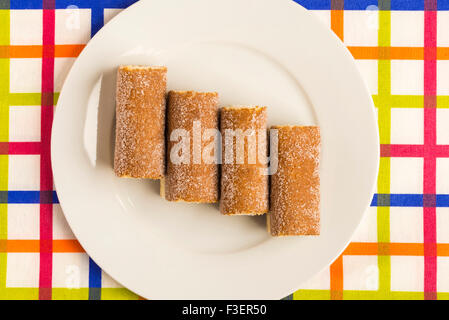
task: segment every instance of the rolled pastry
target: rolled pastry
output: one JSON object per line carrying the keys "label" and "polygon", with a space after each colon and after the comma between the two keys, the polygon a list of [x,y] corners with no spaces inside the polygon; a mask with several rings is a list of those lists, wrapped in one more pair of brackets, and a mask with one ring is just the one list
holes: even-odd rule
{"label": "rolled pastry", "polygon": [[114,161],[114,170],[116,175],[120,177],[141,178],[159,179],[163,176],[165,167],[165,115],[166,67],[126,66],[119,66],[117,74],[116,101],[116,137]]}
{"label": "rolled pastry", "polygon": [[266,107],[226,107],[221,109],[222,158],[221,186],[220,209],[221,213],[225,215],[260,215],[268,212],[268,176],[266,171],[267,167],[266,159],[267,153],[267,118]]}
{"label": "rolled pastry", "polygon": [[278,134],[278,171],[271,176],[270,211],[268,218],[268,229],[272,236],[316,235],[320,234],[320,185],[319,168],[320,146],[320,128],[315,126],[274,126],[270,129],[276,129]]}
{"label": "rolled pastry", "polygon": [[168,95],[167,112],[167,170],[165,178],[161,180],[161,187],[160,192],[162,197],[169,201],[179,201],[199,203],[214,203],[218,201],[218,167],[216,149],[218,136],[210,133],[218,133],[218,94],[214,92],[207,92],[203,93],[191,91],[170,91]]}

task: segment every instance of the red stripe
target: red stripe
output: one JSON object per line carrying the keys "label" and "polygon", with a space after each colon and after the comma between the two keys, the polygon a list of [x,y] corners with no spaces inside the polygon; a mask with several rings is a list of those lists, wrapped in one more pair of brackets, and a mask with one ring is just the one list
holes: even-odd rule
{"label": "red stripe", "polygon": [[424,155],[424,150],[423,145],[389,145],[389,157],[423,157]]}
{"label": "red stripe", "polygon": [[25,154],[29,155],[32,154],[40,154],[41,152],[41,143],[39,142],[9,142],[9,149],[8,153],[11,154],[16,154],[16,155],[20,154],[24,155]]}
{"label": "red stripe", "polygon": [[[425,153],[430,154],[434,157],[438,158],[445,157],[445,158],[449,157],[449,145],[417,145],[395,144],[381,144],[381,157],[424,157]],[[432,120],[431,112],[428,112],[426,120]],[[428,127],[435,126],[435,123],[426,123]],[[429,138],[435,133],[433,132],[429,132]]]}
{"label": "red stripe", "polygon": [[7,154],[21,155],[40,154],[41,148],[41,143],[39,142],[0,142],[0,155],[9,155]]}
{"label": "red stripe", "polygon": [[438,145],[436,146],[435,155],[437,157],[449,157],[449,145]]}
{"label": "red stripe", "polygon": [[[52,9],[43,9],[43,34],[42,83],[41,118],[41,146],[40,169],[40,191],[53,191],[53,181],[51,169],[50,148],[51,128],[53,116],[54,66],[54,47],[55,11]],[[40,264],[39,287],[39,299],[51,299],[52,275],[52,227],[53,223],[52,210],[52,204],[41,203],[40,207]],[[52,8],[47,1],[44,0],[45,8]]]}
{"label": "red stripe", "polygon": [[[425,19],[425,37],[424,41],[425,47],[424,76],[424,153],[423,194],[436,194],[436,155],[433,151],[436,143],[436,59],[437,11],[425,11],[424,15]],[[435,253],[436,253],[436,207],[423,207],[424,223],[424,245],[425,249],[424,256],[424,285],[425,299],[436,299],[436,282],[437,266]],[[432,1],[426,0],[426,7],[430,6]]]}

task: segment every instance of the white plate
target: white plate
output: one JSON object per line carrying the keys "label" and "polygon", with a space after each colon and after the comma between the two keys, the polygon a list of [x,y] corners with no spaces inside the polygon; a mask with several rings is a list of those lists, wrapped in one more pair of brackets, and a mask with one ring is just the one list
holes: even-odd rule
{"label": "white plate", "polygon": [[[303,8],[290,0],[145,0],[134,4],[111,21],[90,41],[73,66],[59,98],[52,133],[52,161],[56,188],[65,215],[74,233],[87,253],[108,273],[123,285],[145,298],[208,298],[246,298],[279,299],[298,289],[299,285],[324,268],[339,255],[348,243],[370,202],[378,170],[379,146],[376,118],[371,98],[351,56],[334,34]],[[322,130],[321,184],[322,235],[314,237],[272,238],[265,231],[265,217],[222,217],[215,206],[169,203],[158,196],[159,182],[116,178],[112,167],[115,102],[114,92],[115,70],[119,64],[167,65],[168,69],[168,89],[218,90],[222,104],[260,104],[268,106],[269,124],[319,124]]]}

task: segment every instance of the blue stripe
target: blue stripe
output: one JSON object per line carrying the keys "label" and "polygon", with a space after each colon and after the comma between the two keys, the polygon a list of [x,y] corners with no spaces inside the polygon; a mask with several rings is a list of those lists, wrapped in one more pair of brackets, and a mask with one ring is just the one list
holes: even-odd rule
{"label": "blue stripe", "polygon": [[101,288],[102,280],[102,272],[99,266],[90,258],[89,259],[89,288]]}
{"label": "blue stripe", "polygon": [[91,38],[103,27],[104,23],[104,9],[102,8],[92,8],[91,13]]}
{"label": "blue stripe", "polygon": [[[390,207],[423,207],[423,194],[390,194]],[[449,207],[449,195],[445,194],[436,195],[436,207]],[[375,194],[372,200],[371,205],[373,207],[379,206],[377,205],[378,194]]]}
{"label": "blue stripe", "polygon": [[[389,195],[382,195],[385,196],[389,196],[389,207],[422,207],[423,205],[423,195],[421,194],[391,194]],[[378,194],[374,195],[373,200],[371,204],[371,206],[378,206],[377,200],[378,198]],[[379,206],[383,206],[385,205],[380,204]]]}
{"label": "blue stripe", "polygon": [[[8,191],[7,194],[7,203],[13,204],[28,203],[40,203],[40,191]],[[55,191],[53,191],[52,195],[52,199],[53,203],[59,203],[59,200]]]}
{"label": "blue stripe", "polygon": [[[138,0],[56,0],[55,5],[55,9],[64,9],[70,6],[76,6],[80,8],[86,9],[99,8],[125,8],[136,2]],[[10,0],[10,9],[42,9],[42,0]]]}
{"label": "blue stripe", "polygon": [[[125,8],[137,1],[135,0],[56,0],[56,9],[63,9],[71,5],[77,6],[80,8],[92,9],[117,8]],[[391,0],[391,10],[417,11],[424,10],[424,0]],[[375,5],[381,7],[378,2],[383,0],[345,0],[344,7],[347,10],[365,10],[369,6]],[[331,6],[331,0],[293,0],[308,9],[315,10],[330,10]],[[42,0],[10,0],[10,9],[42,9]],[[449,10],[449,1],[441,0],[438,3],[438,10]]]}
{"label": "blue stripe", "polygon": [[10,0],[10,9],[42,9],[42,0]]}
{"label": "blue stripe", "polygon": [[439,207],[449,207],[449,195],[436,195],[436,206]]}
{"label": "blue stripe", "polygon": [[330,10],[331,5],[331,1],[329,0],[293,0],[297,3],[310,10]]}
{"label": "blue stripe", "polygon": [[373,198],[370,205],[372,207],[376,207],[377,205],[377,194],[374,194]]}
{"label": "blue stripe", "polygon": [[449,1],[441,0],[439,2],[438,0],[437,7],[438,5],[438,10],[449,10]]}
{"label": "blue stripe", "polygon": [[[390,194],[390,207],[423,207],[423,194]],[[40,203],[40,191],[8,191],[7,194],[8,197],[7,202],[12,204],[17,203]],[[436,197],[436,207],[449,207],[449,194],[437,194]],[[376,207],[377,205],[378,194],[375,194],[372,199],[371,206]],[[60,203],[55,190],[52,194],[53,199],[53,203]]]}
{"label": "blue stripe", "polygon": [[81,8],[101,9],[102,12],[104,8],[127,8],[138,0],[56,0],[56,8],[63,9],[69,6],[76,6]]}
{"label": "blue stripe", "polygon": [[40,203],[40,192],[38,191],[8,191],[8,203]]}
{"label": "blue stripe", "polygon": [[391,10],[406,10],[415,11],[424,10],[424,1],[422,0],[392,0],[391,3]]}
{"label": "blue stripe", "polygon": [[370,6],[374,6],[378,7],[379,5],[377,0],[366,0],[348,1],[346,0],[344,3],[344,9],[347,10],[365,10],[369,7],[371,8]]}
{"label": "blue stripe", "polygon": [[[420,11],[424,10],[424,0],[356,0],[344,0],[344,10],[366,10],[370,6],[376,6],[382,8],[382,3],[388,4],[393,11],[403,10],[404,11]],[[304,7],[311,10],[331,10],[331,0],[293,0],[298,3]],[[449,10],[449,1],[441,0],[438,3],[438,10]]]}
{"label": "blue stripe", "polygon": [[421,194],[391,194],[390,197],[390,207],[422,207],[423,205],[423,195]]}

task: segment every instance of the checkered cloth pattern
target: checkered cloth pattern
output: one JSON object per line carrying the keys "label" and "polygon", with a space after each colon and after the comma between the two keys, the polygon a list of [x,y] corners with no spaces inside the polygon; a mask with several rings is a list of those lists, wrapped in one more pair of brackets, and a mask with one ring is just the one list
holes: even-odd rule
{"label": "checkered cloth pattern", "polygon": [[[331,266],[306,283],[286,299],[449,299],[449,132],[449,0],[296,0],[309,9],[340,37],[353,55],[370,88],[377,110],[381,148],[380,169],[376,193],[364,220],[349,246]],[[136,295],[123,288],[100,269],[83,251],[64,219],[53,184],[50,160],[50,136],[54,107],[65,78],[72,64],[90,38],[110,19],[122,9],[132,4],[136,0],[0,0],[0,299],[140,299]]]}

